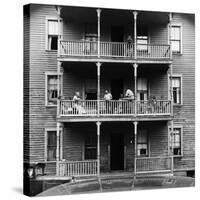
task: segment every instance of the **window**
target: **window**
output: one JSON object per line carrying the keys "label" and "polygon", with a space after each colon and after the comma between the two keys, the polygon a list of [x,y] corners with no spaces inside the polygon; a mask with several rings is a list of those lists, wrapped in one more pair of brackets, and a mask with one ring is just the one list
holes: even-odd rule
{"label": "window", "polygon": [[179,25],[172,25],[171,28],[171,37],[172,51],[176,53],[181,53],[181,26]]}
{"label": "window", "polygon": [[[54,73],[46,73],[46,105],[50,106],[51,105],[55,105],[57,104],[58,92],[57,87],[58,75]],[[60,84],[60,95],[61,93],[61,82]],[[61,79],[60,80],[62,83]]]}
{"label": "window", "polygon": [[[170,151],[171,149],[173,152],[173,155],[182,155],[182,141],[181,143],[182,139],[182,128],[178,127],[174,127],[174,130],[172,134],[171,131],[171,127],[170,130],[170,137],[169,141]],[[173,150],[172,149],[172,145],[173,146]]]}
{"label": "window", "polygon": [[55,161],[56,159],[56,131],[47,131],[47,161]]}
{"label": "window", "polygon": [[85,83],[85,99],[88,100],[96,100],[97,98],[97,81],[94,79],[87,79],[87,81]]}
{"label": "window", "polygon": [[147,100],[148,90],[148,86],[147,79],[145,78],[138,78],[137,85],[137,99],[141,101]]}
{"label": "window", "polygon": [[47,27],[48,31],[47,29],[48,36],[47,41],[48,39],[48,50],[57,50],[58,40],[58,20],[49,19],[47,22]]}
{"label": "window", "polygon": [[147,27],[143,26],[145,27],[138,26],[137,29],[137,50],[142,51],[147,51],[148,49],[148,31]]}
{"label": "window", "polygon": [[180,104],[182,103],[181,98],[181,94],[182,96],[181,91],[181,77],[172,77],[172,86],[173,96],[173,100],[174,104]]}
{"label": "window", "polygon": [[148,138],[147,131],[145,130],[140,130],[138,131],[137,142],[137,156],[147,156],[148,154]]}
{"label": "window", "polygon": [[97,157],[97,140],[96,135],[88,135],[87,137],[86,135],[85,144],[85,160],[92,159],[96,159]]}

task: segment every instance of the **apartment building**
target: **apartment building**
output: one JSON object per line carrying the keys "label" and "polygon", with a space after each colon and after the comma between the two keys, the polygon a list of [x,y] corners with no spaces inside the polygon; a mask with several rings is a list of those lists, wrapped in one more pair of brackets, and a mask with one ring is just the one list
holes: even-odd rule
{"label": "apartment building", "polygon": [[[29,4],[24,7],[24,163],[37,168],[37,164],[43,164],[45,174],[63,177],[82,176],[98,176],[103,172],[122,171],[133,172],[135,176],[140,174],[161,173],[167,173],[187,175],[193,174],[195,169],[195,35],[194,15],[192,14],[99,8]],[[104,95],[106,90],[113,95],[111,100],[105,100]],[[131,90],[134,98],[129,98],[126,94],[127,90]],[[41,173],[36,168],[36,173]]]}

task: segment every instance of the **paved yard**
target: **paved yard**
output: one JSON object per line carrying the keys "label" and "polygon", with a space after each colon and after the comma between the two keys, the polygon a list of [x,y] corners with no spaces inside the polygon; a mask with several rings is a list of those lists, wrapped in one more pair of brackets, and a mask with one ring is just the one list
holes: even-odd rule
{"label": "paved yard", "polygon": [[161,176],[154,176],[150,177],[138,177],[133,183],[133,178],[131,177],[101,177],[100,181],[98,178],[83,179],[79,179],[77,180],[73,183],[68,183],[57,186],[42,192],[38,196],[64,195],[67,194],[89,193],[100,192],[121,191],[148,189],[170,188],[177,187],[189,187],[194,186],[195,182],[194,178],[187,177]]}

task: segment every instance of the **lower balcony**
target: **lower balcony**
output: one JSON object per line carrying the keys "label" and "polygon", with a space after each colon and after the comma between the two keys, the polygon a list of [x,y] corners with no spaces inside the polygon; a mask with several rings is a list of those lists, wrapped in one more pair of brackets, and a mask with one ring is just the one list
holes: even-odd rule
{"label": "lower balcony", "polygon": [[145,101],[123,100],[112,100],[108,101],[102,100],[99,101],[95,100],[82,100],[78,102],[71,100],[61,100],[59,103],[59,114],[58,118],[62,121],[73,120],[90,120],[94,119],[99,118],[103,121],[111,120],[131,120],[135,118],[144,120],[146,118],[147,120],[160,119],[165,119],[171,117],[171,101],[167,100]]}

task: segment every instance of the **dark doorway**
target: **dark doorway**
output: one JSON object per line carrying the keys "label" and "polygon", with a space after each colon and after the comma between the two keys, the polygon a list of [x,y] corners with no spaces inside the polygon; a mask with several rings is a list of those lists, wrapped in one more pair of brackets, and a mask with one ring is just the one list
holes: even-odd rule
{"label": "dark doorway", "polygon": [[123,42],[124,38],[124,28],[121,26],[112,26],[111,31],[111,41],[114,42]]}
{"label": "dark doorway", "polygon": [[121,96],[122,93],[123,95],[123,80],[119,79],[114,79],[116,80],[112,80],[111,83],[111,92],[113,99],[114,100],[118,100]]}
{"label": "dark doorway", "polygon": [[[124,38],[124,30],[122,26],[113,26],[111,29],[111,41],[114,42],[123,42]],[[112,46],[112,56],[114,57],[118,56],[122,56],[123,54],[123,49],[120,48],[120,52],[119,49],[119,44],[117,43],[113,43]]]}
{"label": "dark doorway", "polygon": [[97,98],[97,92],[86,92],[86,100],[96,100]]}
{"label": "dark doorway", "polygon": [[112,134],[110,140],[110,166],[111,170],[124,170],[124,139],[123,134]]}

